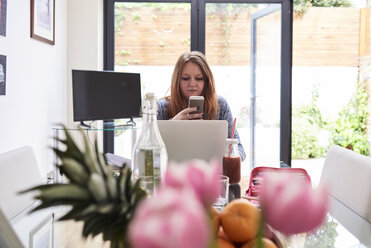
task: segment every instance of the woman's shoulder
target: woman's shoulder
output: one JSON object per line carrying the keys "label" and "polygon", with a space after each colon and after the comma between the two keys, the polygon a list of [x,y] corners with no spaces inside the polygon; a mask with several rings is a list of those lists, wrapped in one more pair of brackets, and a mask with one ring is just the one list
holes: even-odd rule
{"label": "woman's shoulder", "polygon": [[166,98],[162,98],[158,100],[157,103],[158,110],[157,117],[158,120],[165,120],[166,112],[166,111],[168,107],[168,102]]}
{"label": "woman's shoulder", "polygon": [[230,111],[229,109],[229,106],[225,98],[221,96],[218,96],[218,108],[217,113],[218,119],[225,119],[227,114],[228,116]]}
{"label": "woman's shoulder", "polygon": [[218,102],[226,102],[226,100],[223,96],[219,95],[217,96],[218,98]]}
{"label": "woman's shoulder", "polygon": [[162,98],[160,99],[156,102],[164,104],[167,103],[167,99],[166,98]]}
{"label": "woman's shoulder", "polygon": [[218,104],[219,106],[228,105],[227,100],[223,97],[218,95]]}
{"label": "woman's shoulder", "polygon": [[165,107],[168,105],[168,100],[166,98],[162,98],[157,101],[158,106]]}

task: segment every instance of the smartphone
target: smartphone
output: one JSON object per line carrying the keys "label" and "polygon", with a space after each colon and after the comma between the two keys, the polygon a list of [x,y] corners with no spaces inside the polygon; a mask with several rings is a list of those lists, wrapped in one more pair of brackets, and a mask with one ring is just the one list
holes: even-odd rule
{"label": "smartphone", "polygon": [[197,111],[192,113],[203,113],[204,109],[204,97],[202,96],[190,96],[189,101],[188,107],[197,107]]}

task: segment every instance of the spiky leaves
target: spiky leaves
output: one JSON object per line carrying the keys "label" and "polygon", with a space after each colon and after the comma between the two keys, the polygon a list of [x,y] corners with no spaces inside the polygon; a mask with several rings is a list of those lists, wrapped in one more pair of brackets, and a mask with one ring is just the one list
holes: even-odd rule
{"label": "spiky leaves", "polygon": [[64,144],[66,149],[62,150],[57,148],[53,149],[61,161],[60,170],[65,176],[68,179],[66,183],[60,183],[41,185],[26,190],[20,193],[32,191],[38,191],[38,195],[34,197],[42,202],[32,212],[54,206],[65,205],[71,206],[71,210],[59,219],[62,220],[69,220],[84,221],[83,234],[84,237],[95,236],[101,233],[105,241],[110,241],[112,247],[122,244],[127,244],[126,236],[128,227],[138,203],[147,195],[139,186],[139,180],[133,185],[131,181],[131,170],[124,166],[121,168],[119,176],[114,176],[111,169],[107,164],[102,154],[99,153],[96,141],[93,149],[82,129],[80,131],[84,141],[84,151],[81,151],[67,129],[64,126],[65,139],[61,139],[57,138],[57,142]]}

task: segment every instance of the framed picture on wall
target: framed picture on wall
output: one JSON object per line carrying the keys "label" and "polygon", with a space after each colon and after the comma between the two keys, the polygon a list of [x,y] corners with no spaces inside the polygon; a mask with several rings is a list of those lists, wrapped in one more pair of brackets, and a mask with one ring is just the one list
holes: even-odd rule
{"label": "framed picture on wall", "polygon": [[31,38],[33,38],[47,43],[53,45],[55,44],[55,0],[31,0]]}
{"label": "framed picture on wall", "polygon": [[38,225],[32,230],[30,231],[29,236],[29,248],[52,248],[54,247],[54,243],[53,239],[54,235],[54,214],[50,214]]}
{"label": "framed picture on wall", "polygon": [[7,5],[7,0],[0,0],[0,35],[2,36],[6,36],[6,23]]}
{"label": "framed picture on wall", "polygon": [[2,55],[0,55],[0,95],[5,95],[6,93],[6,56]]}

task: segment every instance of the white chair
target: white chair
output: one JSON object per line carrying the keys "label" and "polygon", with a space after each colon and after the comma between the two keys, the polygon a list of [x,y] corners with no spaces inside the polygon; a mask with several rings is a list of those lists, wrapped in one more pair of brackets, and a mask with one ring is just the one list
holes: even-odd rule
{"label": "white chair", "polygon": [[9,222],[3,213],[0,208],[0,247],[5,248],[11,247],[14,248],[24,248],[24,247],[14,230]]}
{"label": "white chair", "polygon": [[371,222],[371,158],[354,152],[336,145],[333,145],[328,151],[324,164],[323,170],[321,175],[320,184],[327,184],[329,187],[329,194],[365,219]]}
{"label": "white chair", "polygon": [[44,181],[40,174],[35,155],[32,147],[26,146],[0,155],[0,233],[0,247],[35,247],[35,243],[39,242],[41,237],[49,238],[51,245],[53,238],[53,231],[44,235],[43,230],[52,230],[53,220],[53,213],[49,210],[42,211],[31,214],[27,213],[38,203],[32,198],[35,193],[19,194],[19,192],[44,183]]}
{"label": "white chair", "polygon": [[18,195],[19,192],[26,189],[43,183],[39,170],[34,152],[32,148],[28,146],[26,146],[0,155],[0,206],[7,218],[10,219],[22,211],[35,202],[31,194],[26,194]]}

